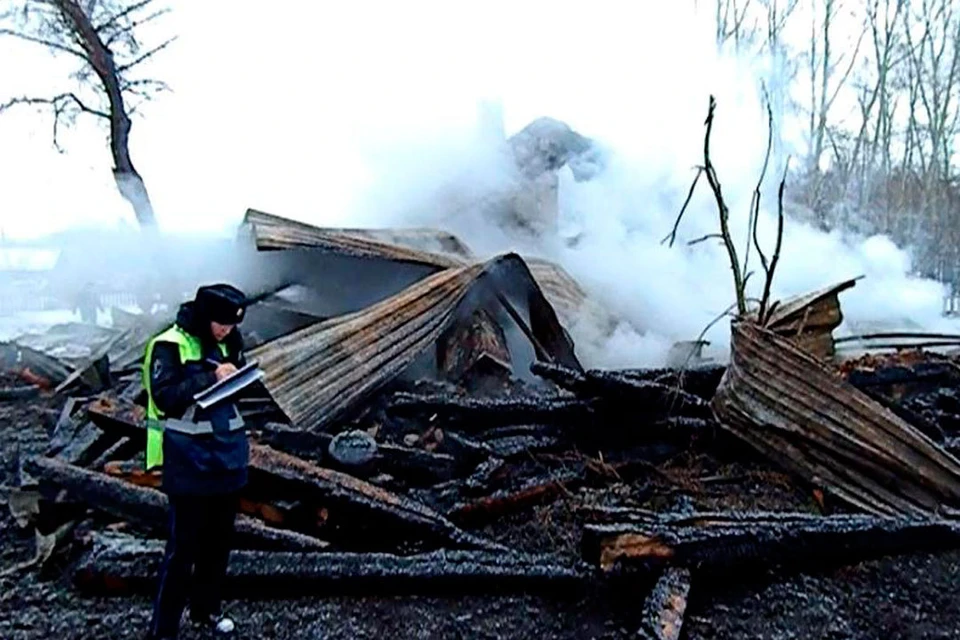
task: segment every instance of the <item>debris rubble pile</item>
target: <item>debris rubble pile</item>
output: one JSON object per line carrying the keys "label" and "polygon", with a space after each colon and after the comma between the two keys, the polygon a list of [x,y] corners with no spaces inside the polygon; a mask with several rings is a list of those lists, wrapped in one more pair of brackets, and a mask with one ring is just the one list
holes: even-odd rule
{"label": "debris rubble pile", "polygon": [[[748,317],[733,321],[730,365],[683,363],[664,369],[599,370],[583,365],[567,324],[581,313],[602,319],[598,306],[561,267],[513,253],[480,260],[454,235],[432,231],[323,229],[250,210],[237,241],[252,244],[270,269],[244,285],[253,292],[244,331],[265,377],[243,391],[238,402],[254,441],[229,572],[231,592],[245,597],[333,593],[492,592],[591,588],[630,579],[653,591],[630,621],[648,637],[679,638],[688,601],[703,574],[812,570],[884,555],[960,547],[960,395],[960,361],[954,356],[914,348],[841,361],[832,332],[841,323],[839,296],[853,281],[773,306],[763,323]],[[66,557],[75,586],[85,592],[123,594],[150,591],[162,550],[167,505],[161,473],[144,471],[145,428],[139,357],[149,336],[171,321],[173,311],[128,316],[113,330],[70,325],[1,345],[0,401],[56,401],[46,453],[16,459],[17,483],[8,502],[18,520]]]}

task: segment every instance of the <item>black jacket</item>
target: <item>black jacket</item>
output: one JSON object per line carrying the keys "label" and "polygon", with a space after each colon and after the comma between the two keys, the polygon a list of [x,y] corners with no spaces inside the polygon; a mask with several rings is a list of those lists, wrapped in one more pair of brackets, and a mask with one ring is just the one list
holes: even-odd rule
{"label": "black jacket", "polygon": [[[213,434],[189,435],[169,430],[163,434],[163,489],[170,494],[211,495],[237,491],[246,484],[249,447],[246,430],[229,431],[228,424],[238,413],[235,404],[228,399],[204,410],[196,409],[193,419],[197,422],[210,421],[213,427]],[[193,402],[193,395],[217,382],[213,365],[203,361],[184,364],[180,362],[179,348],[175,344],[160,342],[154,345],[150,366],[152,396],[157,407],[166,417],[181,419]],[[227,347],[227,357],[222,355],[209,330],[209,322],[196,318],[192,302],[180,306],[176,322],[180,328],[201,339],[204,360],[232,363],[239,368],[244,365],[242,335],[235,328],[224,341]]]}

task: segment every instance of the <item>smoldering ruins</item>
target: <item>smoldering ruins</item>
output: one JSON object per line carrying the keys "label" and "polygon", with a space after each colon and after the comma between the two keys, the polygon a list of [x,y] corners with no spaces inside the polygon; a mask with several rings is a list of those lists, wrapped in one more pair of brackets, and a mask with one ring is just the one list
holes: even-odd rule
{"label": "smoldering ruins", "polygon": [[[923,347],[925,336],[887,336],[879,349],[868,349],[871,337],[837,340],[832,333],[842,322],[842,297],[856,279],[796,297],[745,308],[732,320],[729,364],[702,362],[696,339],[677,345],[671,368],[599,370],[584,364],[569,329],[585,313],[609,330],[619,321],[556,263],[515,253],[479,257],[462,237],[431,229],[331,229],[249,209],[232,244],[239,263],[219,267],[252,295],[244,328],[250,359],[258,361],[265,379],[244,392],[240,403],[252,434],[251,483],[245,491],[229,571],[231,596],[245,600],[285,597],[493,596],[520,594],[612,603],[601,636],[666,638],[711,637],[709,607],[691,599],[754,580],[786,582],[796,575],[828,575],[868,561],[956,549],[960,544],[960,356]],[[174,318],[163,308],[153,314],[115,313],[113,328],[68,323],[0,345],[6,420],[19,415],[14,407],[34,406],[49,419],[48,438],[37,447],[17,446],[7,504],[23,539],[34,538],[33,556],[5,569],[5,575],[34,571],[46,581],[64,580],[81,596],[126,598],[151,593],[163,546],[166,504],[159,473],[143,472],[145,434],[140,367],[145,341]],[[602,153],[564,125],[544,119],[511,141],[526,178],[501,212],[529,234],[544,233],[556,213],[556,169],[571,163],[582,180],[602,169]],[[717,637],[736,626],[716,621]]]}

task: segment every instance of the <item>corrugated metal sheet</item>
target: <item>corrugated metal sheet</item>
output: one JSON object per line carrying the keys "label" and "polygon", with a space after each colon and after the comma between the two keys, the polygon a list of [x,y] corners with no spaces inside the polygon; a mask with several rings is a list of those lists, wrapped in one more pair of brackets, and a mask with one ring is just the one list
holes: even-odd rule
{"label": "corrugated metal sheet", "polygon": [[[521,258],[513,253],[484,263],[443,270],[416,283],[398,294],[359,312],[324,321],[268,343],[252,351],[250,357],[259,361],[265,375],[265,384],[274,399],[292,422],[304,428],[322,429],[363,399],[399,374],[438,339],[456,316],[462,301],[484,279],[496,286],[488,276],[494,273],[504,275],[513,288],[522,285],[525,279],[528,304],[538,306],[539,317],[554,318],[538,340],[556,361],[579,367],[571,344],[555,339],[562,333],[553,312]],[[496,296],[477,296],[487,303]]]}
{"label": "corrugated metal sheet", "polygon": [[775,462],[862,510],[879,515],[928,516],[960,507],[960,462],[906,422],[853,387],[791,341],[749,322],[735,322],[732,327],[731,362],[711,404],[720,421],[731,431]]}
{"label": "corrugated metal sheet", "polygon": [[[258,248],[264,250],[304,247],[320,248],[354,255],[417,262],[443,268],[460,267],[475,263],[477,259],[467,245],[454,235],[434,229],[326,229],[251,209],[246,212],[245,221]],[[584,318],[604,333],[612,332],[620,320],[586,293],[576,280],[558,264],[539,258],[526,258],[526,263],[548,301],[554,308],[564,326],[571,327]]]}
{"label": "corrugated metal sheet", "polygon": [[838,295],[854,286],[859,278],[854,278],[836,284],[817,291],[791,298],[777,305],[772,311],[766,325],[770,329],[782,334],[787,331],[800,329],[806,326],[822,326],[831,325],[838,326],[842,320],[839,304]]}
{"label": "corrugated metal sheet", "polygon": [[252,236],[257,248],[261,250],[272,250],[302,247],[321,249],[362,257],[372,257],[434,265],[441,268],[459,267],[473,261],[468,257],[462,256],[453,251],[445,253],[412,248],[396,242],[398,238],[405,238],[410,244],[428,244],[428,239],[440,246],[466,247],[460,240],[449,234],[422,229],[404,230],[364,230],[326,229],[251,209],[244,216],[244,227]]}

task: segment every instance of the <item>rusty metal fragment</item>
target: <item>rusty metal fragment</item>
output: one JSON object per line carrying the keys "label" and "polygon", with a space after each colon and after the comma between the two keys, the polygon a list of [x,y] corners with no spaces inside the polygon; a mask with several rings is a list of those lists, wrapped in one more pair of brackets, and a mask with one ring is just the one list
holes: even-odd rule
{"label": "rusty metal fragment", "polygon": [[853,278],[822,289],[775,303],[765,323],[766,328],[795,342],[798,346],[820,359],[830,359],[835,353],[835,345],[832,332],[844,321],[839,300],[839,294],[853,287],[860,278]]}
{"label": "rusty metal fragment", "polygon": [[960,507],[960,462],[911,425],[841,379],[808,352],[787,339],[747,321],[732,323],[731,361],[712,402],[713,411],[726,428],[783,467],[858,508],[873,514],[929,517]]}

